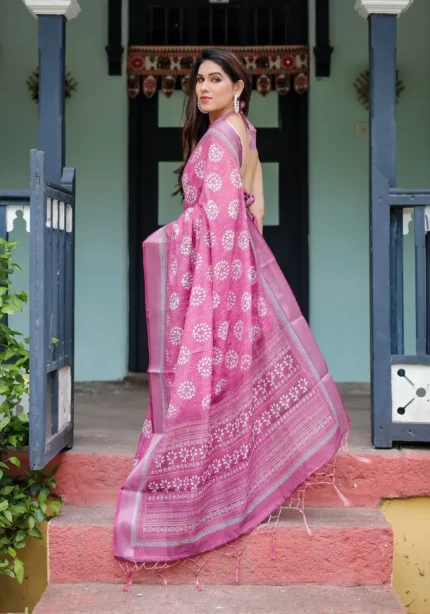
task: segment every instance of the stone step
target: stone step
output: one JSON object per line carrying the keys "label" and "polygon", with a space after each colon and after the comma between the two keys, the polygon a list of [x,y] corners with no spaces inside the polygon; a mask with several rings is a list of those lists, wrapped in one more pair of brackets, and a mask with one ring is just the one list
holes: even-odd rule
{"label": "stone step", "polygon": [[[256,530],[250,536],[238,563],[237,551],[231,546],[214,551],[193,563],[183,562],[163,571],[158,575],[145,568],[134,574],[135,582],[160,583],[162,578],[175,584],[189,584],[196,580],[194,572],[206,561],[199,573],[201,584],[233,584],[237,576],[240,584],[259,585],[276,585],[313,583],[336,585],[378,585],[391,583],[393,542],[391,527],[378,510],[359,508],[310,508],[305,514],[313,535],[306,534],[301,514],[296,510],[283,510],[274,534],[263,530]],[[112,540],[114,513],[114,507],[86,507],[64,506],[62,515],[49,523],[49,559],[51,583],[81,583],[86,582],[125,583],[125,574],[112,554]]]}
{"label": "stone step", "polygon": [[140,614],[150,610],[151,614],[242,614],[404,614],[405,611],[391,587],[330,587],[314,585],[285,586],[212,586],[198,592],[195,587],[184,586],[163,588],[158,586],[133,587],[129,592],[125,593],[118,586],[103,584],[65,585],[50,585],[33,612],[37,614]]}
{"label": "stone step", "polygon": [[[430,496],[430,452],[388,450],[382,454],[374,453],[366,453],[367,463],[363,463],[360,456],[364,451],[358,451],[358,456],[339,454],[336,461],[336,482],[342,492],[351,502],[353,506],[366,507],[376,507],[383,498]],[[114,504],[121,486],[131,469],[133,461],[132,454],[85,454],[71,451],[57,456],[53,464],[60,464],[57,474],[59,488],[58,492],[64,496],[66,503],[72,505],[101,506]],[[343,506],[332,485],[327,484],[307,489],[306,504],[310,506]]]}

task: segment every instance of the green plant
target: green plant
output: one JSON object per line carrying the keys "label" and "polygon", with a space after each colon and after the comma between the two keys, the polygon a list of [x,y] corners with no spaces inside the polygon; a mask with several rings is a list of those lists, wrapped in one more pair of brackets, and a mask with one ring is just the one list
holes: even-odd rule
{"label": "green plant", "polygon": [[29,422],[28,414],[18,411],[23,397],[29,391],[29,361],[28,340],[19,333],[10,328],[4,317],[12,315],[18,310],[22,310],[27,300],[26,294],[15,290],[10,277],[15,271],[21,271],[20,266],[13,262],[13,251],[18,243],[0,239],[0,575],[7,575],[22,582],[24,577],[24,565],[16,553],[26,545],[29,536],[42,540],[42,535],[38,527],[43,521],[48,520],[59,513],[59,501],[51,496],[51,489],[56,487],[53,471],[49,476],[40,471],[20,471],[20,461],[14,453],[28,444]]}

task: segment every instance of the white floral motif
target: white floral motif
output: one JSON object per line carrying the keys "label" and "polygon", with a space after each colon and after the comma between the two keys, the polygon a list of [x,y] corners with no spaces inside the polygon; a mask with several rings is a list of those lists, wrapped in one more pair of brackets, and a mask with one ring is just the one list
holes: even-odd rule
{"label": "white floral motif", "polygon": [[212,247],[214,246],[216,241],[216,237],[214,233],[211,231],[206,231],[204,237],[204,241],[206,246],[208,247]]}
{"label": "white floral motif", "polygon": [[227,380],[224,378],[223,378],[216,384],[215,389],[215,391],[217,395],[221,394],[227,385]]}
{"label": "white floral motif", "polygon": [[151,420],[147,419],[144,422],[142,429],[142,435],[146,438],[150,437],[152,434],[152,425]]}
{"label": "white floral motif", "polygon": [[239,233],[238,240],[238,245],[240,249],[246,251],[249,247],[250,240],[249,238],[249,234],[248,230],[243,230]]}
{"label": "white floral motif", "polygon": [[203,358],[199,360],[197,367],[199,374],[203,377],[210,377],[210,376],[212,372],[212,361],[210,357],[203,357]]}
{"label": "white floral motif", "polygon": [[247,371],[250,367],[252,363],[252,358],[250,355],[246,354],[245,353],[242,357],[241,362],[241,370],[243,371]]}
{"label": "white floral motif", "polygon": [[241,175],[238,169],[233,169],[230,174],[230,177],[232,185],[237,188],[240,188],[242,184]]}
{"label": "white floral motif", "polygon": [[213,294],[213,298],[212,302],[213,306],[213,309],[217,309],[220,306],[221,300],[220,294],[218,292],[214,292]]}
{"label": "white floral motif", "polygon": [[199,323],[194,326],[192,333],[194,338],[196,342],[198,342],[202,343],[209,340],[211,334],[211,330],[209,325],[205,323]]}
{"label": "white floral motif", "polygon": [[170,271],[172,276],[176,276],[177,272],[177,262],[175,258],[171,263],[170,267]]}
{"label": "white floral motif", "polygon": [[223,157],[224,152],[223,151],[217,144],[214,143],[210,146],[209,151],[209,160],[216,163],[221,161]]}
{"label": "white floral motif", "polygon": [[242,340],[244,326],[242,321],[240,320],[236,322],[233,328],[233,331],[235,336],[238,340]]}
{"label": "white floral motif", "polygon": [[227,279],[229,272],[229,264],[227,260],[221,260],[216,263],[216,264],[214,268],[214,272],[215,276],[219,281],[223,281]]}
{"label": "white floral motif", "polygon": [[178,224],[177,223],[173,223],[172,228],[172,237],[175,239],[179,236],[180,232],[180,228]]}
{"label": "white floral motif", "polygon": [[183,330],[182,328],[178,326],[173,326],[170,332],[170,341],[173,345],[177,346],[181,344],[183,334]]}
{"label": "white floral motif", "polygon": [[182,238],[180,246],[180,251],[182,255],[189,255],[191,254],[192,246],[192,241],[191,237],[187,236],[186,236]]}
{"label": "white floral motif", "polygon": [[190,258],[192,267],[193,265],[194,270],[198,270],[202,264],[203,262],[203,258],[201,254],[197,254],[195,250],[193,249],[191,253],[191,257]]}
{"label": "white floral motif", "polygon": [[180,366],[181,365],[188,363],[190,359],[191,355],[191,353],[189,349],[185,346],[181,346],[178,356],[177,362]]}
{"label": "white floral motif", "polygon": [[228,310],[232,310],[233,309],[236,302],[236,296],[234,292],[235,291],[229,291],[227,297],[227,308]]}
{"label": "white floral motif", "polygon": [[267,313],[267,306],[262,296],[258,298],[257,307],[257,311],[259,316],[262,317],[266,315]]}
{"label": "white floral motif", "polygon": [[208,409],[210,408],[211,400],[211,394],[207,395],[202,399],[202,401],[201,405],[202,409]]}
{"label": "white floral motif", "polygon": [[232,219],[237,219],[239,213],[240,203],[238,199],[234,199],[229,203],[228,208],[228,213]]}
{"label": "white floral motif", "polygon": [[188,174],[185,172],[184,171],[182,178],[182,182],[183,186],[186,186],[188,183]]}
{"label": "white floral motif", "polygon": [[248,270],[248,278],[252,286],[253,285],[257,282],[257,274],[255,266],[251,266]]}
{"label": "white floral motif", "polygon": [[217,333],[217,337],[225,341],[227,339],[229,323],[226,320],[219,325]]}
{"label": "white floral motif", "polygon": [[191,162],[194,163],[196,162],[201,155],[202,151],[202,146],[200,145],[198,145],[194,151],[191,157]]}
{"label": "white floral motif", "polygon": [[226,251],[230,251],[233,249],[234,245],[234,231],[232,230],[226,230],[223,235],[221,239],[221,243],[223,247]]}
{"label": "white floral motif", "polygon": [[219,347],[218,349],[217,347],[213,348],[212,359],[212,361],[214,365],[218,365],[222,363],[223,361],[223,354]]}
{"label": "white floral motif", "polygon": [[251,307],[252,301],[250,292],[244,292],[241,299],[241,307],[243,312],[249,311]]}
{"label": "white floral motif", "polygon": [[195,219],[193,222],[192,226],[194,234],[195,234],[196,238],[199,238],[201,233],[202,222],[201,219]]}
{"label": "white floral motif", "polygon": [[215,220],[218,216],[219,211],[218,206],[213,200],[209,200],[206,205],[205,208],[206,214],[209,220],[211,221]]}
{"label": "white floral motif", "polygon": [[252,342],[254,342],[260,337],[261,333],[261,329],[259,326],[255,325],[254,324],[251,328],[249,335],[251,343]]}
{"label": "white floral motif", "polygon": [[192,207],[188,207],[190,208],[186,209],[184,216],[185,221],[189,221],[191,218],[193,214],[193,209]]}
{"label": "white floral motif", "polygon": [[192,289],[190,297],[190,304],[193,306],[200,306],[205,301],[206,293],[205,289],[200,286],[196,286]]}
{"label": "white floral motif", "polygon": [[231,349],[227,351],[225,358],[225,364],[228,369],[232,369],[238,366],[239,359],[238,355],[236,351],[232,349]]}
{"label": "white floral motif", "polygon": [[232,262],[231,269],[231,276],[234,281],[235,281],[239,280],[242,274],[242,264],[240,260],[237,259]]}
{"label": "white floral motif", "polygon": [[167,417],[173,417],[178,413],[178,409],[171,404],[169,404],[167,411]]}
{"label": "white floral motif", "polygon": [[298,385],[300,389],[304,392],[308,391],[309,383],[306,378],[300,378],[298,382]]}
{"label": "white floral motif", "polygon": [[206,165],[204,160],[202,158],[196,165],[194,171],[195,174],[198,178],[203,179],[205,175],[205,169]]}
{"label": "white floral motif", "polygon": [[176,310],[179,306],[180,302],[179,295],[175,292],[171,294],[169,302],[170,308],[172,310]]}
{"label": "white floral motif", "polygon": [[213,278],[213,270],[211,265],[209,265],[207,269],[207,277],[209,282],[212,282]]}
{"label": "white floral motif", "polygon": [[198,193],[196,187],[188,185],[187,185],[184,190],[184,198],[185,202],[191,205],[195,204],[197,197]]}
{"label": "white floral motif", "polygon": [[186,400],[190,400],[195,396],[196,390],[194,383],[191,380],[187,380],[183,382],[178,386],[178,395],[181,399]]}
{"label": "white floral motif", "polygon": [[186,272],[182,275],[181,280],[181,285],[187,290],[191,288],[193,280],[193,276],[191,272]]}
{"label": "white floral motif", "polygon": [[210,190],[214,192],[218,192],[222,187],[222,181],[221,176],[217,173],[210,173],[207,177],[206,181],[206,185]]}

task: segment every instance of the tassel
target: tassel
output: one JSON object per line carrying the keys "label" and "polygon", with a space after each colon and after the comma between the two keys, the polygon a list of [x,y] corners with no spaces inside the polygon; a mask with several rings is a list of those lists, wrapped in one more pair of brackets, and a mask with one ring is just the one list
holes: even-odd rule
{"label": "tassel", "polygon": [[308,535],[311,536],[312,536],[312,532],[307,522],[306,516],[304,511],[303,510],[299,510],[303,517],[304,525],[305,525],[305,529]]}
{"label": "tassel", "polygon": [[132,577],[132,572],[130,571],[129,570],[126,574],[129,579],[129,580],[127,583],[123,588],[123,592],[128,592],[132,586],[133,582]]}
{"label": "tassel", "polygon": [[271,550],[271,556],[272,560],[274,560],[276,559],[275,544],[275,537],[273,533],[272,532]]}
{"label": "tassel", "polygon": [[235,580],[236,584],[239,584],[240,580],[239,573],[239,560],[236,568]]}
{"label": "tassel", "polygon": [[347,507],[351,506],[351,501],[344,496],[339,489],[335,484],[333,484],[334,488],[340,499],[344,504],[346,508]]}
{"label": "tassel", "polygon": [[196,586],[197,590],[202,591],[202,589],[200,583],[198,575],[196,578]]}

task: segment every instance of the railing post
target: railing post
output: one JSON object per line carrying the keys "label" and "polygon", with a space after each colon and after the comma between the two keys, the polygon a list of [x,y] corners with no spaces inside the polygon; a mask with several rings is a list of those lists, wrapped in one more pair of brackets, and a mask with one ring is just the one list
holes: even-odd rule
{"label": "railing post", "polygon": [[45,174],[49,181],[60,183],[65,160],[65,70],[66,20],[75,17],[80,10],[77,0],[23,0],[30,11],[38,17],[39,73],[39,111],[38,134],[38,149],[44,152],[45,158]]}

